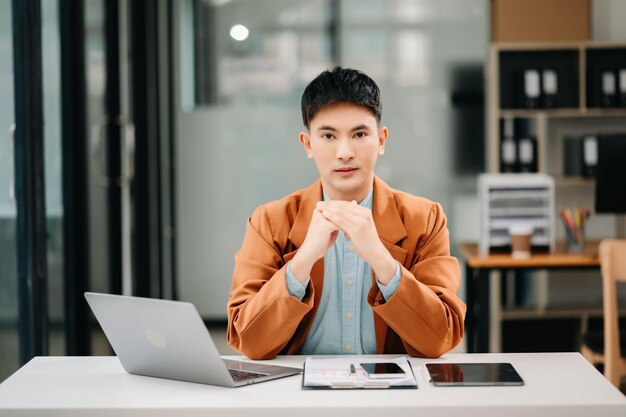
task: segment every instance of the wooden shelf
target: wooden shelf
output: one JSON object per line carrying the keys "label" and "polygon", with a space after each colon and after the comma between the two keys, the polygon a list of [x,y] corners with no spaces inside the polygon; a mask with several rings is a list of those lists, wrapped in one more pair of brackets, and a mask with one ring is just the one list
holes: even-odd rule
{"label": "wooden shelf", "polygon": [[568,176],[554,176],[556,186],[595,186],[595,179],[593,178],[582,177]]}
{"label": "wooden shelf", "polygon": [[[575,318],[579,319],[590,318],[599,318],[603,317],[603,313],[602,308],[591,308],[583,308],[557,309],[559,308],[542,310],[534,309],[503,309],[501,313],[503,320],[521,320],[545,318]],[[626,314],[626,310],[620,310],[620,314],[622,315]]]}
{"label": "wooden shelf", "polygon": [[626,108],[609,108],[605,109],[593,108],[557,108],[553,109],[501,109],[497,110],[497,118],[534,118],[540,116],[550,118],[593,118],[616,117],[626,117]]}
{"label": "wooden shelf", "polygon": [[585,309],[581,308],[571,309],[558,309],[548,310],[526,309],[507,309],[503,308],[502,313],[502,320],[520,320],[544,318],[571,318],[594,317],[602,317],[602,308],[593,308]]}
{"label": "wooden shelf", "polygon": [[573,41],[571,42],[495,42],[491,43],[491,49],[499,51],[533,51],[554,50],[577,49],[582,48],[584,42],[577,42]]}
{"label": "wooden shelf", "polygon": [[620,43],[601,41],[571,41],[569,42],[495,42],[491,43],[491,48],[500,51],[525,51],[523,50],[535,51],[567,49],[595,49],[599,48],[603,49],[620,48],[626,47],[626,43]]}

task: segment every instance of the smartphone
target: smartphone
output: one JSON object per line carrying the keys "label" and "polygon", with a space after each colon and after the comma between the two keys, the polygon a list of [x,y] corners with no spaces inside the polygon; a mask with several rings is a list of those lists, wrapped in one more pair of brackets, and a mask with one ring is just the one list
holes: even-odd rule
{"label": "smartphone", "polygon": [[403,369],[397,364],[392,362],[374,362],[372,363],[360,363],[360,365],[366,372],[369,378],[401,378],[405,377],[405,373]]}

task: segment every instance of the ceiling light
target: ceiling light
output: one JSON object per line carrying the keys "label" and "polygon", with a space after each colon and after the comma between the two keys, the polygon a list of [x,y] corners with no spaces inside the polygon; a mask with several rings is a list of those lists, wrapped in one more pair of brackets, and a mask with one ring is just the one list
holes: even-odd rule
{"label": "ceiling light", "polygon": [[235,24],[237,25],[232,26],[230,30],[230,35],[233,39],[238,41],[242,41],[248,38],[249,34],[249,32],[248,28],[240,24]]}

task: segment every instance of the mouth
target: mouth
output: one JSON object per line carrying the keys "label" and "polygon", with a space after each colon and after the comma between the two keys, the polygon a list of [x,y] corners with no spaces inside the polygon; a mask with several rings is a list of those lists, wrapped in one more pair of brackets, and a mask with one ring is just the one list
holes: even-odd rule
{"label": "mouth", "polygon": [[335,172],[342,176],[348,176],[355,172],[358,169],[354,167],[341,167],[337,169],[336,168]]}

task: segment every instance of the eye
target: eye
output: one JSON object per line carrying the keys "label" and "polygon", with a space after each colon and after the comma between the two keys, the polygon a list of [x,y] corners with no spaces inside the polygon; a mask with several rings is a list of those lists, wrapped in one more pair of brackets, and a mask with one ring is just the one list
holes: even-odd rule
{"label": "eye", "polygon": [[357,138],[362,138],[367,136],[367,132],[362,131],[360,132],[356,132],[354,136]]}
{"label": "eye", "polygon": [[330,140],[334,138],[333,134],[329,133],[323,133],[321,137],[326,140]]}

